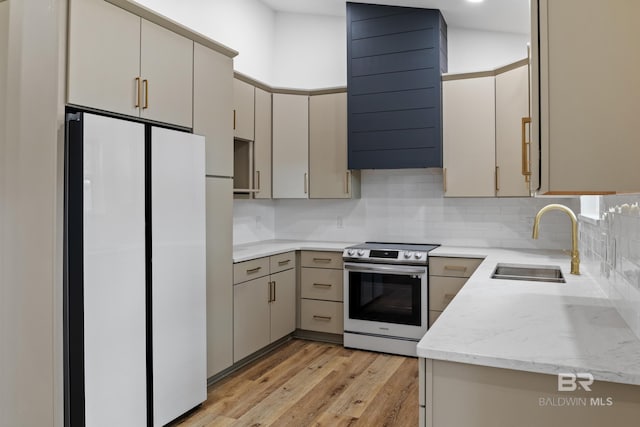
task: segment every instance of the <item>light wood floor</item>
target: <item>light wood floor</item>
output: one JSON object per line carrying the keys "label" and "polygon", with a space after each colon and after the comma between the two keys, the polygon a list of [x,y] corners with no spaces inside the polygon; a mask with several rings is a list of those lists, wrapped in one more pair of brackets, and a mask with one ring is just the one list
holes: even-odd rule
{"label": "light wood floor", "polygon": [[329,427],[348,426],[376,427],[381,426],[418,426],[418,359],[348,349],[335,345],[294,339],[268,355],[210,387],[208,391],[208,400],[197,410],[176,424],[182,427],[224,426],[325,426]]}

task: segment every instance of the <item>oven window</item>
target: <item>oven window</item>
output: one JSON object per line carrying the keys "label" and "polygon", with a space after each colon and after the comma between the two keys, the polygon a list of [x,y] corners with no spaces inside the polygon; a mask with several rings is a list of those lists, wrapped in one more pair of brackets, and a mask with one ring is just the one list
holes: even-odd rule
{"label": "oven window", "polygon": [[407,325],[421,326],[421,312],[420,308],[421,280],[420,276],[373,273],[349,272],[349,318]]}

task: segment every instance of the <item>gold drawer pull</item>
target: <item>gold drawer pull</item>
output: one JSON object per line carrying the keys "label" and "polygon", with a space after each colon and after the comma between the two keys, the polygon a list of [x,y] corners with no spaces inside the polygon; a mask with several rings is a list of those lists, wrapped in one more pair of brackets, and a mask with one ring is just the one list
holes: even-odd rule
{"label": "gold drawer pull", "polygon": [[139,108],[141,103],[141,81],[140,77],[136,77],[135,79],[136,87],[136,99],[135,108]]}
{"label": "gold drawer pull", "polygon": [[144,104],[142,108],[145,109],[149,108],[149,84],[147,79],[145,79],[143,80],[144,92]]}
{"label": "gold drawer pull", "polygon": [[236,111],[234,108],[233,113],[233,130],[236,130]]}
{"label": "gold drawer pull", "polygon": [[260,267],[258,267],[251,269],[247,269],[246,272],[247,274],[251,274],[256,273],[260,270],[261,270],[262,267],[258,266]]}
{"label": "gold drawer pull", "polygon": [[318,283],[313,283],[313,286],[327,288],[329,288],[333,286],[332,284]]}
{"label": "gold drawer pull", "polygon": [[326,321],[331,321],[333,317],[327,316],[313,315],[313,319],[317,320]]}
{"label": "gold drawer pull", "polygon": [[288,259],[287,260],[283,260],[278,262],[279,267],[280,266],[283,266],[287,264],[292,260]]}
{"label": "gold drawer pull", "polygon": [[528,146],[530,145],[530,141],[527,141],[526,126],[527,124],[531,124],[531,117],[523,117],[521,120],[521,135],[522,157],[522,173],[525,177],[525,181],[529,182],[531,174],[530,167],[530,162],[528,154]]}
{"label": "gold drawer pull", "polygon": [[318,258],[314,257],[313,260],[314,262],[325,263],[330,263],[332,261],[331,258]]}
{"label": "gold drawer pull", "polygon": [[467,267],[465,266],[457,266],[445,265],[444,268],[444,270],[458,271],[462,271],[463,272],[467,270]]}

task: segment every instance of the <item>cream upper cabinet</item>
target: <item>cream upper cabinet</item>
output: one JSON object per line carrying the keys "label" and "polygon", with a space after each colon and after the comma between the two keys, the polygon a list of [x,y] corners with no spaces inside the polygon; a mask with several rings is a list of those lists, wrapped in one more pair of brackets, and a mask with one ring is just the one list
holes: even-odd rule
{"label": "cream upper cabinet", "polygon": [[308,120],[309,96],[305,95],[275,93],[273,97],[273,139],[272,143],[273,155],[272,188],[273,198],[308,198],[308,185],[309,125]]}
{"label": "cream upper cabinet", "polygon": [[254,153],[254,187],[256,191],[253,198],[260,199],[271,199],[272,149],[272,94],[257,87],[255,90],[255,130]]}
{"label": "cream upper cabinet", "polygon": [[185,127],[192,127],[193,65],[193,41],[146,20],[141,19],[141,59],[140,74],[142,78],[142,100],[141,117],[159,122],[170,123]]}
{"label": "cream upper cabinet", "polygon": [[[640,98],[640,86],[637,82],[640,65],[640,50],[638,44],[640,29],[636,18],[640,15],[640,2],[624,0],[601,1],[597,0],[533,0],[532,5],[532,77],[532,95],[533,99],[532,120],[532,139],[534,144],[539,141],[541,148],[541,182],[538,182],[538,170],[534,169],[532,189],[544,194],[575,193],[640,192],[640,145],[638,141],[638,102]],[[538,166],[537,158],[532,156],[532,167]],[[537,147],[532,147],[532,155],[538,152]]]}
{"label": "cream upper cabinet", "polygon": [[523,174],[523,168],[528,170],[529,154],[529,145],[523,144],[523,136],[528,142],[528,134],[523,135],[523,129],[528,132],[529,104],[529,68],[527,64],[497,74],[495,78],[495,97],[496,119],[495,123],[496,131],[495,139],[496,149],[496,195],[500,197],[521,196],[529,196],[529,183]]}
{"label": "cream upper cabinet", "polygon": [[133,116],[140,116],[140,31],[141,19],[137,16],[111,4],[103,0],[71,0],[69,12],[68,61],[68,78],[67,93],[68,103]]}
{"label": "cream upper cabinet", "polygon": [[103,0],[72,0],[70,6],[68,53],[68,103],[188,127],[192,127],[192,115],[193,41],[145,20]]}
{"label": "cream upper cabinet", "polygon": [[309,198],[351,198],[354,192],[352,174],[347,168],[347,93],[335,93],[333,94],[312,95],[309,98]]}
{"label": "cream upper cabinet", "polygon": [[450,197],[458,197],[471,196],[478,197],[495,195],[495,104],[494,100],[495,80],[493,76],[473,78],[465,78],[443,81],[443,167],[444,195]]}
{"label": "cream upper cabinet", "polygon": [[255,90],[254,86],[250,84],[235,78],[233,82],[233,109],[233,121],[234,137],[245,140],[254,141]]}
{"label": "cream upper cabinet", "polygon": [[233,60],[226,56],[199,44],[195,43],[194,48],[193,107],[193,132],[206,137],[206,175],[233,177],[233,134],[232,121],[233,99]]}

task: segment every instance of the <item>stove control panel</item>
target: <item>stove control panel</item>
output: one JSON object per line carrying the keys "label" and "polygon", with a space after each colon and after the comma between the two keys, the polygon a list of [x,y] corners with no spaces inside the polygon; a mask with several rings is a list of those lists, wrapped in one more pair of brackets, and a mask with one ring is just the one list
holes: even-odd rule
{"label": "stove control panel", "polygon": [[400,250],[373,249],[351,248],[346,248],[343,253],[343,259],[351,261],[362,262],[375,262],[401,264],[427,264],[427,252],[422,251]]}

